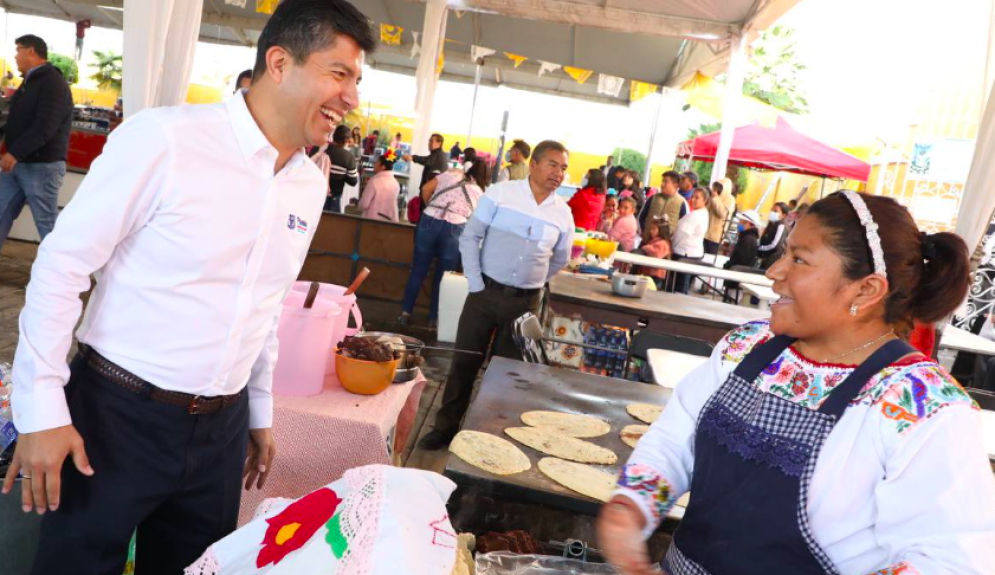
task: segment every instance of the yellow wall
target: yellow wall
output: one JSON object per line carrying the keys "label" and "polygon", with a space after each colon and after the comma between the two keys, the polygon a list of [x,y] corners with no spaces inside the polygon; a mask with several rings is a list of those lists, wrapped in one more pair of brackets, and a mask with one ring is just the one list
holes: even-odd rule
{"label": "yellow wall", "polygon": [[[787,202],[798,197],[804,188],[808,186],[806,193],[799,199],[799,203],[813,203],[822,197],[839,189],[849,189],[864,191],[865,187],[864,183],[847,180],[841,183],[834,180],[785,172],[756,171],[750,170],[746,189],[741,191],[737,199],[738,208],[742,210],[757,209],[762,214],[768,213],[776,202]],[[771,193],[764,202],[762,206],[756,206],[776,177],[780,177]]]}

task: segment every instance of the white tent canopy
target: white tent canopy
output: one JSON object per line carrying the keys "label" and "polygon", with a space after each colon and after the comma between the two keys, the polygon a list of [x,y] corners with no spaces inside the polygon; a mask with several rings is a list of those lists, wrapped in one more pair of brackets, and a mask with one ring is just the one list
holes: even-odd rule
{"label": "white tent canopy", "polygon": [[[684,0],[448,0],[444,80],[474,82],[476,67],[469,57],[472,44],[498,50],[495,55],[486,59],[481,81],[486,85],[504,85],[516,88],[620,104],[629,103],[627,84],[617,99],[597,94],[597,73],[662,85],[680,86],[698,69],[712,75],[724,72],[729,58],[729,39],[743,30],[763,30],[799,0],[724,0],[720,3]],[[419,60],[410,58],[413,31],[422,32],[426,5],[424,1],[388,0],[354,0],[354,4],[374,21],[404,27],[402,46],[382,46],[370,60],[372,67],[414,75]],[[253,46],[269,15],[255,13],[255,0],[204,0],[199,36],[202,41]],[[73,21],[89,18],[95,26],[122,29],[124,0],[5,0],[3,4],[9,12],[39,15]],[[595,75],[581,86],[561,70],[539,77],[539,60],[593,71]],[[503,55],[505,51],[529,57],[518,69]]]}

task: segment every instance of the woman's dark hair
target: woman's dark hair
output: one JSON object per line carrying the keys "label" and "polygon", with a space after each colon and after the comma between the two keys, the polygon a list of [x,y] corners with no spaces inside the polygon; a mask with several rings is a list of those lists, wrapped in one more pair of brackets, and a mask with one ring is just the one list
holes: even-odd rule
{"label": "woman's dark hair", "polygon": [[590,169],[587,173],[587,187],[594,188],[597,194],[602,194],[606,193],[606,179],[603,172],[598,169]]}
{"label": "woman's dark hair", "polygon": [[347,0],[326,0],[319,2],[311,0],[283,0],[269,18],[257,42],[257,53],[254,68],[254,80],[264,76],[266,69],[266,53],[271,47],[279,46],[290,52],[296,65],[302,65],[313,52],[324,50],[333,45],[338,35],[349,36],[368,54],[373,52],[377,45],[370,20]]}
{"label": "woman's dark hair", "polygon": [[720,195],[723,191],[724,187],[722,183],[720,181],[716,181],[711,184],[711,189],[713,190],[716,195]]}
{"label": "woman's dark hair", "polygon": [[395,162],[387,159],[382,155],[377,156],[375,161],[383,165],[385,169],[389,171],[393,170]]}
{"label": "woman's dark hair", "polygon": [[471,161],[477,158],[477,154],[475,148],[471,147],[463,149],[463,156],[465,161]]}
{"label": "woman's dark hair", "polygon": [[[932,323],[950,316],[966,297],[970,281],[970,266],[967,246],[959,236],[951,233],[924,234],[920,232],[909,211],[892,198],[860,194],[878,227],[888,276],[889,292],[885,300],[885,321],[904,333],[911,329],[913,319],[923,323]],[[865,230],[852,204],[840,191],[812,204],[805,217],[815,217],[827,233],[826,242],[843,259],[843,275],[850,280],[858,280],[873,273],[873,261]]]}
{"label": "woman's dark hair", "polygon": [[487,162],[480,158],[475,157],[471,160],[467,160],[471,162],[471,166],[465,170],[466,179],[472,179],[482,190],[486,189],[489,182],[490,171]]}
{"label": "woman's dark hair", "polygon": [[783,202],[776,202],[772,208],[775,207],[780,209],[782,214],[785,215],[789,214],[791,211],[787,204]]}

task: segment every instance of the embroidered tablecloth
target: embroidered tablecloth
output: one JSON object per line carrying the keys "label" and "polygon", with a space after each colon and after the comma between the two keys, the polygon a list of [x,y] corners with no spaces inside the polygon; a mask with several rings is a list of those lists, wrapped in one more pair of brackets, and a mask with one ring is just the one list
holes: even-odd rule
{"label": "embroidered tablecloth", "polygon": [[344,390],[333,374],[326,379],[324,391],[320,395],[309,397],[275,396],[273,430],[277,445],[277,454],[272,471],[263,490],[242,491],[239,526],[251,519],[256,508],[265,498],[278,497],[297,498],[340,478],[347,469],[372,464],[391,464],[387,441],[393,430],[393,452],[401,453],[410,435],[426,380],[420,373],[415,380],[404,384],[395,384],[380,394],[373,396],[356,395]]}

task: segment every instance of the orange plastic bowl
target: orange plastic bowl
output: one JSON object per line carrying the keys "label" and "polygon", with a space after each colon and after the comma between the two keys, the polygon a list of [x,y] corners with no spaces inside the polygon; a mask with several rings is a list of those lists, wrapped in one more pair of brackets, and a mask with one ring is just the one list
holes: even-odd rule
{"label": "orange plastic bowl", "polygon": [[336,374],[343,388],[353,393],[363,395],[376,395],[387,389],[393,381],[397,367],[397,359],[386,362],[377,362],[361,360],[344,356],[336,348],[335,357]]}

